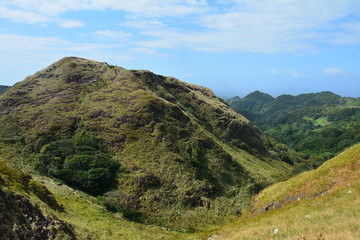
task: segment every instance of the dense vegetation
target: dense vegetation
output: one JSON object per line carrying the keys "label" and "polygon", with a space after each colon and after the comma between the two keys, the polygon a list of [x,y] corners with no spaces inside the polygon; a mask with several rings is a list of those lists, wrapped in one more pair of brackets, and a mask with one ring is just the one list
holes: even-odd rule
{"label": "dense vegetation", "polygon": [[41,149],[36,161],[37,169],[42,173],[48,176],[55,177],[62,180],[69,185],[76,187],[88,193],[97,195],[105,192],[115,185],[115,180],[119,166],[118,162],[109,155],[103,148],[98,139],[79,130],[71,139],[63,139],[52,142],[46,145]]}
{"label": "dense vegetation", "polygon": [[230,106],[236,111],[251,119],[260,129],[277,140],[289,146],[297,151],[304,153],[304,157],[309,159],[307,162],[315,167],[319,166],[322,162],[334,156],[348,147],[356,143],[360,142],[360,99],[350,98],[343,98],[330,92],[324,92],[313,94],[303,94],[298,96],[284,95],[274,98],[267,94],[256,91],[241,99],[237,96],[229,101]]}
{"label": "dense vegetation", "polygon": [[36,170],[43,175],[58,179],[75,188],[97,196],[103,206],[133,220],[159,225],[183,231],[193,231],[214,227],[237,216],[249,203],[251,196],[270,184],[291,177],[294,162],[299,162],[299,158],[284,147],[276,144],[264,135],[249,121],[229,108],[225,102],[217,97],[207,88],[185,83],[171,77],[163,77],[147,71],[130,71],[122,68],[84,59],[69,57],[61,60],[25,79],[0,96],[0,150],[10,161],[32,172]]}

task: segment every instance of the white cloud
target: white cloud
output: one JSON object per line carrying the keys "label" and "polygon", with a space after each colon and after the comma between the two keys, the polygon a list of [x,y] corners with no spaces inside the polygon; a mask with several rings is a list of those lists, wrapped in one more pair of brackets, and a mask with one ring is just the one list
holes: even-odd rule
{"label": "white cloud", "polygon": [[23,60],[27,58],[32,59],[37,59],[33,61],[43,61],[43,59],[57,59],[64,56],[79,56],[97,59],[99,60],[124,59],[130,59],[132,55],[121,50],[122,45],[118,44],[107,44],[85,43],[80,43],[68,41],[55,37],[34,37],[12,34],[0,34],[0,46],[1,58],[6,59],[15,56],[21,56]]}
{"label": "white cloud", "polygon": [[0,18],[3,18],[10,19],[17,22],[22,22],[31,24],[43,22],[48,22],[49,20],[49,18],[48,17],[38,13],[33,12],[29,12],[20,10],[13,10],[3,6],[0,6]]}
{"label": "white cloud", "polygon": [[130,33],[126,33],[122,31],[117,31],[101,30],[103,31],[98,31],[94,32],[94,34],[102,37],[117,38],[121,38],[134,36]]}
{"label": "white cloud", "polygon": [[186,0],[173,0],[169,1],[157,0],[126,1],[110,0],[93,0],[89,7],[97,9],[104,9],[108,8],[116,10],[120,10],[128,12],[135,16],[160,17],[176,17],[185,16],[191,14],[196,14],[200,12],[204,12],[206,10],[202,9],[206,6],[206,1]]}
{"label": "white cloud", "polygon": [[45,0],[2,0],[2,4],[14,9],[20,9],[25,12],[25,11],[30,12],[35,12],[47,16],[57,16],[60,14],[70,10],[77,10],[86,9],[89,4],[85,3],[89,1],[77,0],[55,0],[51,1]]}
{"label": "white cloud", "polygon": [[324,74],[325,74],[329,76],[343,76],[348,75],[344,70],[337,68],[326,68],[325,70],[324,68],[324,72],[323,70]]}
{"label": "white cloud", "polygon": [[340,28],[338,31],[328,33],[325,40],[323,41],[328,42],[336,44],[360,44],[360,22],[349,22],[347,23],[339,24]]}
{"label": "white cloud", "polygon": [[[183,47],[205,51],[236,51],[259,52],[311,52],[316,51],[316,42],[328,41],[328,31],[334,34],[334,41],[343,38],[337,31],[340,29],[345,29],[345,26],[333,23],[346,17],[353,11],[354,1],[336,1],[331,4],[323,0],[314,1],[310,2],[306,1],[279,1],[269,0],[265,1],[247,0],[241,1],[234,1],[235,5],[225,11],[208,11],[207,14],[200,14],[196,17],[190,18],[187,20],[197,26],[196,31],[191,31],[173,26],[167,26],[162,21],[162,26],[143,23],[136,25],[137,18],[132,22],[132,26],[143,29],[141,34],[152,37],[156,40],[148,40],[140,43],[147,47],[166,48],[179,48]],[[359,39],[355,27],[348,28],[347,38]],[[356,9],[360,9],[359,3]]]}
{"label": "white cloud", "polygon": [[[317,51],[317,43],[326,42],[341,44],[360,43],[360,23],[357,17],[350,23],[344,24],[342,20],[359,13],[360,7],[358,0],[333,0],[330,5],[328,0],[305,1],[291,0],[226,0],[216,1],[194,0],[173,0],[169,1],[157,0],[121,1],[117,0],[3,0],[0,4],[0,17],[28,23],[51,22],[56,22],[61,15],[69,11],[92,10],[102,10],[111,9],[125,14],[127,19],[121,25],[135,28],[131,34],[138,35],[138,30],[146,40],[136,42],[138,48],[186,48],[203,51],[238,51],[271,53],[286,52],[295,52],[300,53]],[[65,21],[59,25],[65,27],[76,27],[83,26],[81,21],[74,20]],[[100,31],[98,35],[110,37],[111,33],[120,37],[123,32]]]}
{"label": "white cloud", "polygon": [[166,25],[162,22],[158,20],[152,19],[154,20],[141,21],[143,20],[134,19],[132,19],[123,23],[119,24],[119,26],[125,26],[130,27],[144,29],[152,27],[151,28],[157,27],[159,28],[163,27],[166,27]]}
{"label": "white cloud", "polygon": [[130,48],[129,50],[132,52],[141,53],[139,54],[146,55],[159,55],[155,49],[147,48]]}
{"label": "white cloud", "polygon": [[169,1],[157,0],[124,1],[114,0],[55,0],[51,1],[45,0],[4,0],[5,5],[8,5],[19,8],[25,11],[37,12],[47,16],[56,16],[67,11],[90,10],[100,10],[109,9],[125,11],[138,16],[151,16],[155,17],[168,16],[174,17],[175,16],[184,16],[184,15],[197,13],[204,10],[201,9],[208,4],[203,0],[173,0]]}
{"label": "white cloud", "polygon": [[[89,42],[81,43],[69,41],[56,37],[33,37],[24,35],[10,34],[0,34],[0,76],[1,74],[0,84],[11,85],[24,79],[27,75],[32,74],[41,69],[49,65],[49,63],[54,62],[65,56],[76,56],[91,59],[96,59],[97,61],[112,62],[119,65],[124,62],[134,59],[134,57],[140,58],[148,55],[145,54],[138,51],[135,57],[133,52],[118,44],[98,44]],[[23,69],[19,72],[19,66]]]}
{"label": "white cloud", "polygon": [[13,53],[20,53],[24,51],[24,54],[31,52],[47,51],[51,48],[59,46],[67,46],[68,42],[55,37],[33,37],[21,35],[11,34],[0,34],[0,50],[2,53],[2,55],[6,55],[6,53],[12,54]]}
{"label": "white cloud", "polygon": [[293,69],[288,69],[284,71],[291,76],[293,78],[300,78],[301,76],[299,72],[297,70]]}
{"label": "white cloud", "polygon": [[80,21],[74,20],[62,20],[61,22],[60,20],[59,26],[65,28],[72,28],[85,26],[85,24]]}

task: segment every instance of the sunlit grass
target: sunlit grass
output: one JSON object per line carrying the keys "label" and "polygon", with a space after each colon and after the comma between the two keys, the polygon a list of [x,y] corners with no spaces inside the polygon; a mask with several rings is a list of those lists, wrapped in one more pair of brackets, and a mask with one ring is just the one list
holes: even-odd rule
{"label": "sunlit grass", "polygon": [[106,240],[115,239],[181,239],[186,238],[187,234],[171,231],[160,227],[141,224],[129,221],[124,218],[118,213],[113,213],[106,210],[100,205],[94,203],[96,199],[83,193],[72,189],[65,185],[59,184],[48,178],[39,176],[34,178],[44,183],[49,190],[56,196],[57,202],[65,207],[64,212],[52,212],[55,214],[61,219],[71,224],[74,228],[77,235],[78,239],[102,239]]}
{"label": "sunlit grass", "polygon": [[[296,176],[287,181],[273,185],[260,193],[256,198],[255,208],[260,209],[272,201],[278,201],[294,194],[301,193],[305,193],[304,197],[294,201],[277,210],[272,209],[265,213],[251,217],[250,211],[237,222],[226,226],[219,231],[220,239],[317,239],[347,239],[351,240],[360,239],[360,145],[357,145],[324,164],[319,169]],[[333,183],[327,194],[308,199],[306,197],[322,190],[326,187]],[[278,229],[276,234],[274,229]]]}
{"label": "sunlit grass", "polygon": [[321,117],[315,120],[314,121],[314,125],[317,126],[325,126],[328,122],[326,117]]}

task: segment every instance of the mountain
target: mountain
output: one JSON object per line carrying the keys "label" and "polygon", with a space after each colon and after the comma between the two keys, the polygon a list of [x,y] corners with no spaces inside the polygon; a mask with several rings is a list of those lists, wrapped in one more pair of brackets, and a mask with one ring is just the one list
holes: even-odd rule
{"label": "mountain", "polygon": [[299,96],[283,95],[276,98],[265,97],[266,101],[263,100],[266,93],[255,92],[241,99],[237,97],[228,101],[232,108],[254,122],[260,129],[272,137],[296,150],[305,154],[305,158],[309,158],[308,164],[318,166],[324,161],[330,158],[353,144],[360,142],[360,126],[358,120],[360,116],[360,98],[345,98],[330,92],[325,92],[297,95]]}
{"label": "mountain", "polygon": [[259,118],[253,113],[257,113],[261,112],[265,105],[273,101],[274,99],[273,97],[268,94],[260,92],[261,91],[256,91],[244,97],[244,99],[238,98],[240,97],[235,97],[229,100],[228,103],[235,111],[241,114],[251,121],[254,121]]}
{"label": "mountain", "polygon": [[315,170],[303,173],[283,182],[275,184],[265,189],[255,196],[250,207],[237,222],[224,227],[216,233],[218,239],[247,239],[251,240],[264,239],[360,239],[359,225],[360,213],[360,143],[350,148],[322,165],[322,166]]}
{"label": "mountain", "polygon": [[[276,98],[274,98],[268,94],[256,91],[246,96],[242,99],[238,97],[234,97],[228,101],[231,107],[237,111],[240,110],[248,110],[259,117],[268,116],[275,116],[279,115],[279,112],[289,111],[303,108],[312,107],[324,107],[341,106],[345,105],[352,98],[344,98],[331,92],[326,92],[303,94],[297,96],[287,95],[288,94],[281,95]],[[358,105],[360,105],[360,101],[359,99]]]}
{"label": "mountain", "polygon": [[[0,96],[0,151],[9,166],[21,166],[25,171],[59,180],[70,187],[82,191],[89,198],[94,195],[101,206],[115,213],[119,212],[128,219],[184,231],[192,231],[214,227],[237,216],[248,203],[252,195],[267,186],[291,176],[294,166],[302,160],[294,153],[275,143],[244,117],[236,113],[221,99],[217,97],[208,88],[182,82],[174,78],[161,76],[145,70],[130,70],[100,62],[73,57],[66,57],[20,82]],[[74,210],[67,208],[69,196],[65,195],[64,214],[58,214],[61,220],[72,223],[78,235],[82,220],[75,221],[69,214]],[[49,189],[54,186],[47,184]]]}
{"label": "mountain", "polygon": [[8,86],[0,85],[0,95],[7,91],[7,90],[11,88],[12,87]]}

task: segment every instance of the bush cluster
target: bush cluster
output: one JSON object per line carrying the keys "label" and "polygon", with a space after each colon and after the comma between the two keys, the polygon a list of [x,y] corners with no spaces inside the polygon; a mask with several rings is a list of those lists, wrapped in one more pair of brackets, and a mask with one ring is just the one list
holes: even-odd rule
{"label": "bush cluster", "polygon": [[80,131],[71,138],[58,140],[45,145],[41,150],[37,158],[37,169],[42,173],[49,176],[55,177],[62,180],[67,184],[93,195],[99,195],[109,190],[115,183],[117,172],[119,168],[119,163],[109,155],[102,146],[100,142],[97,138],[82,131]]}

